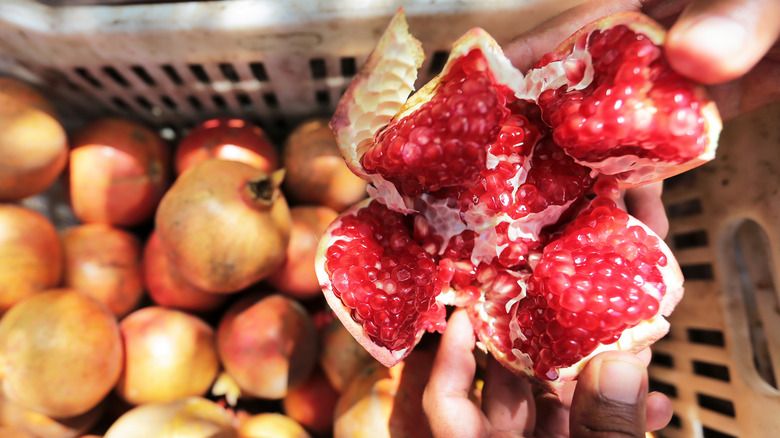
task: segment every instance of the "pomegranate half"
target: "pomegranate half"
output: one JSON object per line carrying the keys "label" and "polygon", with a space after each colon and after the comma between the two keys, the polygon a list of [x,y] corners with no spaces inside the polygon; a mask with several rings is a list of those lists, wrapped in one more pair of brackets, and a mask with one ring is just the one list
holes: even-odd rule
{"label": "pomegranate half", "polygon": [[682,274],[668,247],[651,230],[618,208],[621,189],[662,179],[713,159],[720,127],[719,113],[702,88],[672,71],[663,56],[664,28],[639,13],[616,14],[585,26],[524,74],[514,68],[488,33],[475,27],[455,43],[443,71],[409,98],[423,55],[419,42],[408,33],[403,11],[399,11],[366,63],[344,95],[331,122],[344,157],[351,170],[368,181],[371,198],[346,210],[328,229],[318,248],[317,273],[328,303],[350,333],[380,362],[391,367],[406,357],[426,331],[443,331],[446,305],[468,307],[480,344],[508,368],[555,393],[562,383],[575,378],[585,359],[604,349],[640,350],[667,333],[666,319],[682,295]]}

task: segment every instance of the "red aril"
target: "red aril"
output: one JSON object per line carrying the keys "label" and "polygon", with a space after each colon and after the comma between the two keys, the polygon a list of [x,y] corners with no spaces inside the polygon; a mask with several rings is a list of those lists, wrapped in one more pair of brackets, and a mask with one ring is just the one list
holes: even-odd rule
{"label": "red aril", "polygon": [[0,271],[0,315],[22,299],[46,289],[58,286],[62,280],[63,264],[63,252],[61,239],[53,224],[44,216],[30,209],[10,204],[0,204],[0,263],[3,267]]}
{"label": "red aril", "polygon": [[325,119],[311,119],[296,127],[284,143],[282,150],[283,164],[287,172],[283,187],[284,192],[296,203],[325,205],[337,211],[341,211],[366,197],[366,181],[353,174],[344,162],[333,134]]}
{"label": "red aril", "polygon": [[309,376],[315,366],[318,348],[317,335],[310,317],[304,308],[296,301],[278,294],[264,296],[250,295],[240,300],[228,309],[220,321],[217,330],[217,347],[220,359],[226,371],[235,381],[242,393],[250,396],[269,399],[282,399],[287,393],[289,388],[301,383]]}
{"label": "red aril", "polygon": [[274,171],[279,167],[279,158],[276,148],[267,137],[261,128],[243,119],[222,117],[204,121],[193,128],[179,142],[174,157],[174,165],[177,174],[181,174],[187,169],[207,159],[215,158],[242,162],[257,168],[267,173]]}
{"label": "red aril", "polygon": [[672,253],[657,235],[616,206],[622,188],[662,179],[712,159],[721,125],[717,111],[702,87],[672,72],[663,57],[664,29],[639,13],[615,14],[584,27],[523,75],[513,67],[496,43],[482,29],[473,29],[455,43],[442,73],[407,99],[422,61],[422,48],[408,32],[402,13],[396,15],[368,61],[344,95],[331,122],[342,153],[352,171],[370,182],[370,199],[346,210],[328,229],[318,249],[317,274],[330,307],[357,341],[387,367],[405,358],[426,331],[443,331],[446,304],[467,307],[481,344],[505,366],[555,392],[563,382],[575,378],[585,359],[608,347],[637,352],[667,333],[665,319],[682,295],[682,276]]}
{"label": "red aril", "polygon": [[153,306],[137,310],[123,319],[120,324],[120,328],[124,342],[125,360],[123,371],[116,388],[117,393],[126,401],[134,405],[159,402],[168,402],[187,397],[205,395],[219,372],[219,363],[216,350],[214,330],[201,319],[181,311]]}
{"label": "red aril", "polygon": [[178,178],[160,202],[155,221],[157,234],[166,257],[187,282],[204,291],[220,293],[234,293],[268,277],[283,263],[290,235],[291,219],[286,200],[279,187],[284,175],[282,170],[269,174],[241,162],[211,159],[200,163]]}
{"label": "red aril", "polygon": [[64,286],[77,290],[94,297],[107,306],[110,311],[120,318],[132,311],[139,303],[144,291],[142,282],[140,242],[136,236],[127,231],[105,224],[83,224],[66,229],[62,234],[65,264]]}
{"label": "red aril", "polygon": [[55,418],[66,418],[83,414],[97,406],[118,382],[123,360],[122,342],[116,317],[94,298],[73,290],[59,289],[46,291],[23,300],[6,313],[0,322],[0,371],[2,379],[2,389],[6,398],[24,408],[33,410]]}
{"label": "red aril", "polygon": [[134,226],[147,222],[153,215],[156,207],[169,184],[170,162],[168,147],[160,136],[150,129],[136,122],[119,118],[107,118],[97,120],[78,131],[74,136],[69,165],[71,203],[75,214],[82,222],[95,222],[123,226]]}
{"label": "red aril", "polygon": [[3,77],[0,81],[0,201],[16,201],[43,192],[55,182],[66,166],[68,154],[68,145],[66,133],[47,99],[36,90],[27,84],[13,78]]}
{"label": "red aril", "polygon": [[337,211],[325,206],[307,205],[293,206],[290,210],[292,222],[289,242],[284,263],[272,274],[265,281],[276,290],[296,299],[306,300],[321,297],[322,293],[314,268],[316,251],[318,243],[327,228],[338,215]]}
{"label": "red aril", "polygon": [[196,312],[206,312],[216,309],[226,301],[226,295],[206,292],[186,282],[173,265],[169,262],[162,249],[156,231],[153,231],[148,238],[144,248],[142,263],[144,284],[147,292],[152,301],[161,306]]}

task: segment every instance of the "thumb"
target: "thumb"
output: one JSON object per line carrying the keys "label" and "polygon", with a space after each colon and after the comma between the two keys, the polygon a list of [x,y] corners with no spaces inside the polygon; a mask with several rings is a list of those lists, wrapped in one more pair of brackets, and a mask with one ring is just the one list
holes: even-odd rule
{"label": "thumb", "polygon": [[570,438],[637,438],[644,437],[648,380],[645,364],[637,357],[631,353],[613,351],[600,354],[592,358],[579,376],[571,406]]}

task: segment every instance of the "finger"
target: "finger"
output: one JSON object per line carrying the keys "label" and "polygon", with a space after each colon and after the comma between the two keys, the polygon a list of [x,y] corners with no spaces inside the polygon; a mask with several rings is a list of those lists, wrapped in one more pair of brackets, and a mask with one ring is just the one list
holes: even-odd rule
{"label": "finger", "polygon": [[577,382],[569,382],[562,390],[561,399],[551,394],[543,394],[536,397],[536,426],[533,437],[538,438],[559,437],[568,436],[569,430],[570,409],[572,396]]}
{"label": "finger", "polygon": [[565,11],[548,20],[531,30],[519,36],[504,47],[504,53],[513,63],[516,67],[522,71],[528,70],[531,66],[545,54],[553,50],[563,41],[586,24],[597,19],[610,14],[625,11],[640,9],[642,0],[594,0],[585,2]]}
{"label": "finger", "polygon": [[664,238],[668,232],[669,225],[664,206],[661,199],[662,187],[662,181],[657,182],[633,188],[626,191],[625,200],[627,210],[630,214],[644,223],[654,231],[659,237]]}
{"label": "finger", "polygon": [[653,392],[648,395],[646,411],[646,431],[655,431],[664,428],[671,420],[673,413],[673,408],[671,400],[664,394],[656,392]]}
{"label": "finger", "polygon": [[531,385],[525,380],[515,375],[492,358],[488,362],[485,378],[485,385],[483,389],[483,409],[494,430],[499,431],[510,431],[523,436],[531,436],[534,430],[534,419],[536,415]]}
{"label": "finger", "polygon": [[677,71],[700,82],[711,84],[726,82],[743,75],[759,62],[780,35],[780,3],[776,0],[695,0],[684,11],[669,32],[665,46],[670,64]]}
{"label": "finger", "polygon": [[625,352],[613,351],[600,354],[591,359],[580,375],[572,402],[570,432],[572,438],[613,438],[639,437],[645,434],[646,405],[648,380],[645,366],[637,356]]}
{"label": "finger", "polygon": [[423,409],[428,419],[433,436],[449,436],[480,437],[486,435],[488,428],[487,420],[480,409],[468,398],[476,370],[476,363],[473,353],[475,343],[474,332],[465,310],[458,310],[453,313],[448,322],[446,330],[442,337],[433,365],[430,378],[423,395]]}

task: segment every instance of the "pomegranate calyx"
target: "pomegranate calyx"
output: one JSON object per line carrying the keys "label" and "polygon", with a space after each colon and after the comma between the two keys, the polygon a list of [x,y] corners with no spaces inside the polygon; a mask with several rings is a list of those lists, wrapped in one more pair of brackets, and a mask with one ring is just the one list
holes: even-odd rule
{"label": "pomegranate calyx", "polygon": [[281,186],[285,173],[285,169],[278,169],[270,174],[246,182],[245,193],[252,204],[264,208],[269,208],[274,204],[278,197],[282,195]]}

